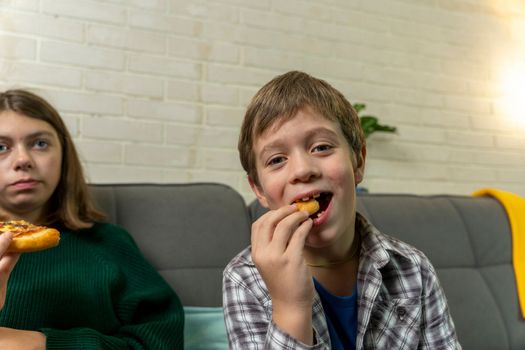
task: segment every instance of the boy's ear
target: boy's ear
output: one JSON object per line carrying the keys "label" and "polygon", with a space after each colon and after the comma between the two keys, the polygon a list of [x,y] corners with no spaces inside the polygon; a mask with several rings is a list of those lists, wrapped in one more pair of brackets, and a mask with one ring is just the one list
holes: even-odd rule
{"label": "boy's ear", "polygon": [[366,146],[363,146],[358,154],[356,154],[356,166],[354,170],[355,184],[356,186],[363,181],[364,177],[365,164],[366,154]]}
{"label": "boy's ear", "polygon": [[263,207],[268,208],[268,202],[262,190],[254,181],[250,176],[248,176],[248,180],[251,188],[252,190],[255,194],[259,202]]}

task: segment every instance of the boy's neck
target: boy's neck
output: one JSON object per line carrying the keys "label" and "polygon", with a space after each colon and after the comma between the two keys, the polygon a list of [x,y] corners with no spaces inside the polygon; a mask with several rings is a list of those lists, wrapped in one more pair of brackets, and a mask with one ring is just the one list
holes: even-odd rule
{"label": "boy's neck", "polygon": [[359,264],[359,257],[341,265],[328,268],[309,267],[314,278],[327,290],[334,295],[339,296],[348,296],[352,295],[353,290],[357,282],[357,276]]}
{"label": "boy's neck", "polygon": [[[313,276],[322,286],[333,294],[339,296],[347,296],[351,295],[356,283],[359,265],[359,256],[361,248],[361,242],[360,235],[357,233],[351,242],[350,247],[346,249],[346,254],[338,260],[323,260],[325,257],[320,254],[306,254],[307,263]],[[307,259],[316,259],[317,264],[312,262]]]}

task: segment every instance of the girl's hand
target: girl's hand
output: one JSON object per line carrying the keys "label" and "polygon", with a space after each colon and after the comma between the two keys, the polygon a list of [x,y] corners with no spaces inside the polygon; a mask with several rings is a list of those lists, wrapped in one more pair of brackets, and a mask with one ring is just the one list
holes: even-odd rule
{"label": "girl's hand", "polygon": [[306,238],[313,224],[312,220],[308,218],[308,213],[304,211],[298,211],[296,205],[290,205],[269,212],[262,216],[252,225],[251,248],[252,258],[268,289],[271,297],[273,310],[272,317],[274,322],[284,331],[303,343],[312,345],[313,341],[312,320],[312,307],[314,295],[314,287],[311,273],[306,264],[303,253]]}
{"label": "girl's hand", "polygon": [[43,333],[35,331],[18,330],[10,328],[0,327],[0,349],[21,350],[28,349],[41,350],[45,350],[46,346],[46,337]]}
{"label": "girl's hand", "polygon": [[0,309],[1,311],[5,303],[7,284],[8,280],[11,273],[19,258],[20,254],[6,253],[7,250],[12,239],[12,233],[8,232],[0,234]]}

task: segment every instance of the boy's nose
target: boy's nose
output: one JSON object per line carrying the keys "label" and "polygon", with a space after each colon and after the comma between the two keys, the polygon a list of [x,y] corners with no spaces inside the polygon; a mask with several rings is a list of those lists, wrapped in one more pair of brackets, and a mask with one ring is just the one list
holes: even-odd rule
{"label": "boy's nose", "polygon": [[320,170],[316,162],[312,160],[310,156],[296,156],[293,161],[291,165],[291,183],[302,182],[307,182],[320,176]]}

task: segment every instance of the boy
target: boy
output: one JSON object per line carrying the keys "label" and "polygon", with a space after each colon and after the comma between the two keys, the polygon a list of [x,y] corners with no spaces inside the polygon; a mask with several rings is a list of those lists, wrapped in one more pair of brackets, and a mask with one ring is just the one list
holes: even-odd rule
{"label": "boy", "polygon": [[[226,326],[231,349],[460,349],[445,297],[432,265],[422,253],[409,245],[381,233],[356,211],[355,188],[363,179],[366,152],[364,135],[356,112],[341,93],[325,82],[301,72],[293,71],[274,78],[256,94],[247,109],[239,140],[240,157],[251,187],[261,205],[270,209],[252,225],[251,245],[232,260],[224,270],[223,295]],[[319,203],[319,210],[313,214],[298,209],[297,202],[313,199]]]}

